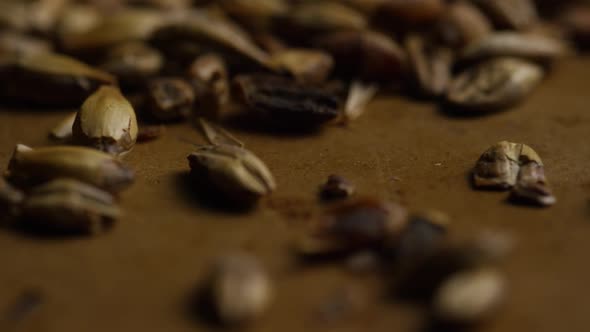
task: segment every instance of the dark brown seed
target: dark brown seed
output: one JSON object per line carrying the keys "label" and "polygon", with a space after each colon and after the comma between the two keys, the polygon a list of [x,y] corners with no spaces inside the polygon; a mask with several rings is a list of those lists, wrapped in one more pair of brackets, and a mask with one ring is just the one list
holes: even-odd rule
{"label": "dark brown seed", "polygon": [[350,7],[343,4],[331,1],[315,1],[313,2],[304,2],[293,7],[284,19],[278,21],[276,28],[281,32],[291,39],[304,41],[314,34],[347,30],[362,30],[366,28],[368,23],[366,17],[361,13]]}
{"label": "dark brown seed", "polygon": [[467,1],[458,1],[448,5],[447,9],[439,25],[439,33],[444,41],[450,45],[458,47],[462,47],[478,40],[492,33],[493,29],[491,23],[485,15],[474,5]]}
{"label": "dark brown seed", "polygon": [[467,112],[487,112],[513,106],[525,98],[534,90],[544,77],[544,70],[536,64],[515,58],[496,58],[467,69],[454,78],[447,93],[447,99],[450,104],[456,107],[458,111]]}
{"label": "dark brown seed", "polygon": [[124,4],[138,6],[146,6],[163,9],[164,10],[174,10],[187,9],[196,1],[190,0],[129,0],[123,1],[115,0],[115,2],[121,2]]}
{"label": "dark brown seed", "polygon": [[288,48],[287,44],[282,40],[269,32],[261,32],[253,35],[252,37],[256,44],[264,50],[270,54],[283,50]]}
{"label": "dark brown seed", "polygon": [[342,2],[344,2],[348,5],[362,12],[370,17],[374,12],[379,9],[377,8],[387,0],[345,0]]}
{"label": "dark brown seed", "polygon": [[410,217],[408,224],[398,238],[394,238],[386,244],[386,253],[394,256],[402,270],[405,265],[411,264],[432,254],[443,245],[446,238],[449,219],[445,214],[437,211],[428,211],[422,213],[416,214]]}
{"label": "dark brown seed", "polygon": [[365,249],[376,248],[389,238],[397,236],[404,228],[407,222],[407,212],[405,208],[395,203],[363,198],[343,203],[328,209],[321,218],[312,221],[310,228],[303,235],[296,239],[295,248],[300,254],[311,256],[353,252]]}
{"label": "dark brown seed", "polygon": [[143,81],[159,73],[164,61],[160,52],[146,44],[141,42],[127,42],[119,45],[113,48],[107,53],[106,58],[100,66],[103,70],[107,71],[116,76],[122,85],[133,87],[138,87],[142,85]]}
{"label": "dark brown seed", "polygon": [[161,121],[175,121],[185,119],[190,116],[193,109],[195,98],[192,86],[188,83],[181,79],[173,78],[160,78],[149,81],[147,91],[147,110],[154,119]]}
{"label": "dark brown seed", "polygon": [[476,0],[475,3],[479,5],[484,10],[486,14],[492,18],[497,26],[504,29],[522,30],[535,24],[539,19],[535,4],[532,0]]}
{"label": "dark brown seed", "polygon": [[361,41],[361,56],[362,65],[360,75],[361,78],[368,80],[384,81],[389,82],[394,81],[399,78],[400,73],[403,72],[406,64],[406,55],[403,49],[391,37],[375,32],[364,32]]}
{"label": "dark brown seed", "polygon": [[538,9],[538,10],[542,17],[551,17],[553,18],[555,14],[561,12],[567,4],[568,5],[574,3],[578,4],[579,3],[585,2],[585,0],[577,1],[579,0],[573,0],[559,1],[559,2],[552,0],[535,0],[535,3]]}
{"label": "dark brown seed", "polygon": [[325,50],[332,54],[336,62],[336,68],[346,75],[358,77],[362,79],[389,82],[394,81],[400,78],[405,66],[406,56],[402,48],[390,37],[380,33],[372,31],[340,31],[322,35],[314,39],[313,44],[317,47]]}
{"label": "dark brown seed", "polygon": [[408,35],[405,44],[409,62],[413,72],[415,82],[423,95],[437,97],[445,93],[451,80],[451,68],[453,60],[453,55],[451,50],[447,48],[434,45],[423,37],[418,35]]}
{"label": "dark brown seed", "polygon": [[115,78],[106,72],[96,69],[67,56],[49,53],[40,53],[34,55],[16,58],[4,58],[0,60],[0,95],[14,99],[42,104],[42,105],[79,107],[85,99],[102,84],[115,84]]}
{"label": "dark brown seed", "polygon": [[145,116],[149,116],[146,111],[148,100],[146,89],[144,89],[137,92],[132,92],[124,94],[126,98],[132,106],[139,118],[143,118]]}
{"label": "dark brown seed", "polygon": [[574,39],[578,46],[585,49],[590,45],[590,5],[576,5],[578,6],[573,6],[563,13],[560,20],[568,33]]}
{"label": "dark brown seed", "polygon": [[246,106],[273,121],[285,126],[310,128],[323,124],[338,117],[341,112],[341,100],[332,93],[328,92],[321,88],[302,84],[290,79],[277,76],[259,75],[240,75],[235,80],[238,95]]}
{"label": "dark brown seed", "polygon": [[273,20],[288,13],[290,5],[288,0],[220,0],[220,5],[228,15],[235,19],[249,28],[249,30],[260,31],[268,31],[272,26]]}
{"label": "dark brown seed", "polygon": [[336,175],[329,175],[327,182],[320,187],[320,197],[324,200],[331,200],[347,198],[353,195],[355,191],[355,186],[344,178]]}
{"label": "dark brown seed", "polygon": [[444,11],[445,5],[442,0],[415,0],[411,1],[405,0],[391,0],[387,1],[382,1],[382,3],[376,10],[392,20],[398,20],[407,24],[415,25],[429,23],[438,19]]}
{"label": "dark brown seed", "polygon": [[497,262],[500,253],[486,243],[481,243],[481,239],[477,238],[476,241],[471,240],[458,242],[446,240],[438,242],[430,251],[417,251],[425,256],[414,256],[413,259],[407,259],[403,265],[399,266],[397,283],[397,288],[399,295],[412,298],[428,299],[432,299],[438,289],[452,276],[463,271],[468,271],[488,266]]}

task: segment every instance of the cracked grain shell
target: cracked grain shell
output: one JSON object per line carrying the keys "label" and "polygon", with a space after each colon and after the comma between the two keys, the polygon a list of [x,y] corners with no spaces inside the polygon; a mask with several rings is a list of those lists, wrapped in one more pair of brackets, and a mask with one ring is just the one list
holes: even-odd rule
{"label": "cracked grain shell", "polygon": [[73,126],[73,138],[76,143],[89,146],[114,155],[125,153],[132,149],[137,139],[138,131],[138,126],[135,112],[128,100],[122,95],[118,88],[108,86],[104,86],[100,88],[85,101],[77,115],[76,119]]}

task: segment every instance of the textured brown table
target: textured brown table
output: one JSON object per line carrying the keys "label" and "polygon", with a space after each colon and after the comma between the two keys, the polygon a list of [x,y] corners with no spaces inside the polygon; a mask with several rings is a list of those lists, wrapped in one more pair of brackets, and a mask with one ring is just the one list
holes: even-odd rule
{"label": "textured brown table", "polygon": [[[331,173],[341,174],[358,184],[359,191],[402,201],[413,209],[432,208],[443,210],[453,218],[452,233],[465,234],[484,228],[506,230],[518,239],[518,245],[504,266],[510,282],[509,302],[495,320],[482,327],[481,331],[588,331],[590,327],[590,266],[587,259],[590,249],[590,143],[590,110],[587,97],[590,87],[590,59],[564,60],[526,103],[510,111],[479,118],[452,118],[431,105],[394,96],[377,99],[366,114],[349,128],[331,127],[315,136],[284,136],[232,130],[269,165],[280,184],[274,200],[301,199],[303,206],[313,204],[317,186]],[[185,157],[194,148],[183,140],[202,142],[200,135],[187,125],[171,126],[162,140],[138,146],[126,159],[137,171],[137,182],[122,198],[126,215],[111,232],[100,236],[81,238],[40,238],[0,228],[0,315],[6,315],[24,291],[35,288],[43,293],[42,303],[21,319],[4,323],[3,331],[65,332],[70,331],[205,331],[213,328],[188,313],[187,304],[213,257],[240,247],[259,255],[277,281],[276,301],[267,315],[250,329],[264,332],[337,331],[424,331],[424,311],[418,307],[385,299],[385,285],[378,276],[356,276],[337,264],[316,265],[306,268],[299,267],[288,250],[287,240],[290,227],[278,213],[263,202],[258,210],[245,214],[231,213],[208,205],[193,194],[186,182],[187,163]],[[556,206],[544,210],[506,204],[507,193],[473,191],[466,176],[481,152],[495,142],[505,139],[529,144],[541,154],[559,202]],[[0,166],[5,167],[16,142],[39,146],[47,144],[46,133],[65,113],[7,110],[0,112]],[[314,322],[313,309],[341,287],[352,287],[368,297],[368,308],[338,323],[322,324]]]}

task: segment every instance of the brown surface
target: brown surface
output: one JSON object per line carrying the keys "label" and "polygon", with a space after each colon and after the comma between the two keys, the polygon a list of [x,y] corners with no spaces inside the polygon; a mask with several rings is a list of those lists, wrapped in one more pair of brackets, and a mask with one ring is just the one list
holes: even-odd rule
{"label": "brown surface", "polygon": [[[382,97],[371,105],[369,112],[349,128],[329,127],[318,136],[289,137],[232,131],[268,164],[279,183],[276,198],[296,198],[314,202],[317,186],[331,173],[339,173],[359,185],[359,191],[402,200],[412,208],[438,208],[453,217],[453,232],[461,234],[484,228],[506,229],[520,240],[505,268],[510,282],[510,298],[503,311],[481,331],[589,331],[590,266],[586,258],[590,250],[590,176],[587,170],[590,159],[590,144],[586,143],[590,127],[590,111],[587,99],[590,60],[573,60],[560,64],[549,79],[524,104],[510,111],[477,119],[450,118],[430,104],[413,102],[397,97]],[[245,248],[259,255],[277,280],[277,295],[273,308],[250,330],[263,332],[328,331],[419,331],[424,325],[424,312],[411,306],[385,300],[383,283],[376,277],[358,277],[335,264],[298,268],[285,243],[290,229],[280,215],[263,204],[253,213],[235,214],[208,207],[188,191],[185,183],[188,166],[185,157],[194,148],[182,140],[201,142],[200,136],[188,125],[171,126],[162,139],[136,147],[126,160],[137,170],[138,182],[123,196],[123,206],[127,214],[110,233],[90,238],[56,239],[35,237],[0,229],[0,316],[5,314],[25,289],[42,289],[44,302],[14,326],[14,331],[56,332],[75,331],[203,331],[212,329],[187,313],[187,302],[213,257],[232,249]],[[503,139],[527,143],[540,153],[558,198],[558,205],[544,210],[506,204],[507,193],[472,191],[466,176],[481,153],[492,144]],[[46,144],[46,134],[65,113],[13,111],[0,113],[0,165],[5,166],[16,142],[38,146]],[[312,312],[327,296],[348,284],[369,297],[369,309],[336,325],[314,324]]]}

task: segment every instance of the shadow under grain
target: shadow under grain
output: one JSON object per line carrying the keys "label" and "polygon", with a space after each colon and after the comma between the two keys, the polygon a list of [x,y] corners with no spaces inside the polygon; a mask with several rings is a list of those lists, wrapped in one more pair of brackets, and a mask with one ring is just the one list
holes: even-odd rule
{"label": "shadow under grain", "polygon": [[68,105],[59,106],[46,104],[24,99],[4,98],[0,98],[0,107],[2,108],[2,112],[13,113],[20,113],[24,112],[31,113],[48,113],[71,112],[76,111],[76,106]]}
{"label": "shadow under grain", "polygon": [[537,210],[542,210],[552,207],[550,206],[544,206],[529,200],[528,200],[515,196],[511,193],[509,193],[507,198],[505,199],[503,203],[509,205]]}
{"label": "shadow under grain", "polygon": [[178,191],[182,199],[186,204],[200,209],[204,209],[212,212],[236,215],[252,212],[257,202],[245,201],[238,201],[227,198],[223,193],[216,189],[212,183],[206,179],[199,179],[191,175],[190,171],[184,172],[185,171],[174,174],[176,186],[181,190]]}
{"label": "shadow under grain", "polygon": [[513,109],[513,107],[506,107],[495,109],[497,108],[486,110],[475,110],[467,107],[463,107],[456,105],[443,101],[441,101],[438,106],[438,111],[442,114],[449,118],[456,120],[477,120],[482,117],[491,116],[502,113],[507,112]]}
{"label": "shadow under grain", "polygon": [[461,332],[474,331],[478,330],[472,326],[468,325],[442,321],[434,317],[429,317],[426,321],[425,325],[420,329],[420,332]]}
{"label": "shadow under grain", "polygon": [[115,226],[116,222],[110,222],[102,224],[99,231],[94,232],[90,230],[82,229],[77,230],[71,229],[60,229],[54,228],[44,225],[40,225],[33,222],[23,221],[12,221],[0,224],[0,230],[4,230],[23,237],[31,238],[37,240],[61,242],[60,241],[83,239],[101,235],[111,230]]}
{"label": "shadow under grain", "polygon": [[212,289],[205,284],[201,284],[189,293],[184,303],[184,312],[187,319],[197,324],[203,324],[210,328],[214,328],[220,330],[225,327],[222,323],[216,310],[213,301],[211,290]]}
{"label": "shadow under grain", "polygon": [[256,133],[270,136],[292,138],[304,136],[317,136],[321,131],[322,125],[301,124],[291,121],[283,121],[273,120],[247,112],[243,112],[232,116],[224,120],[222,124],[232,129],[249,133]]}
{"label": "shadow under grain", "polygon": [[[469,171],[465,173],[465,178],[469,185],[472,190],[478,192],[500,193],[504,193],[504,192],[508,194],[510,192],[510,188],[506,189],[494,187],[477,187],[475,184],[474,176],[474,172],[473,170],[469,170]],[[475,163],[474,161],[474,165],[475,167]]]}

